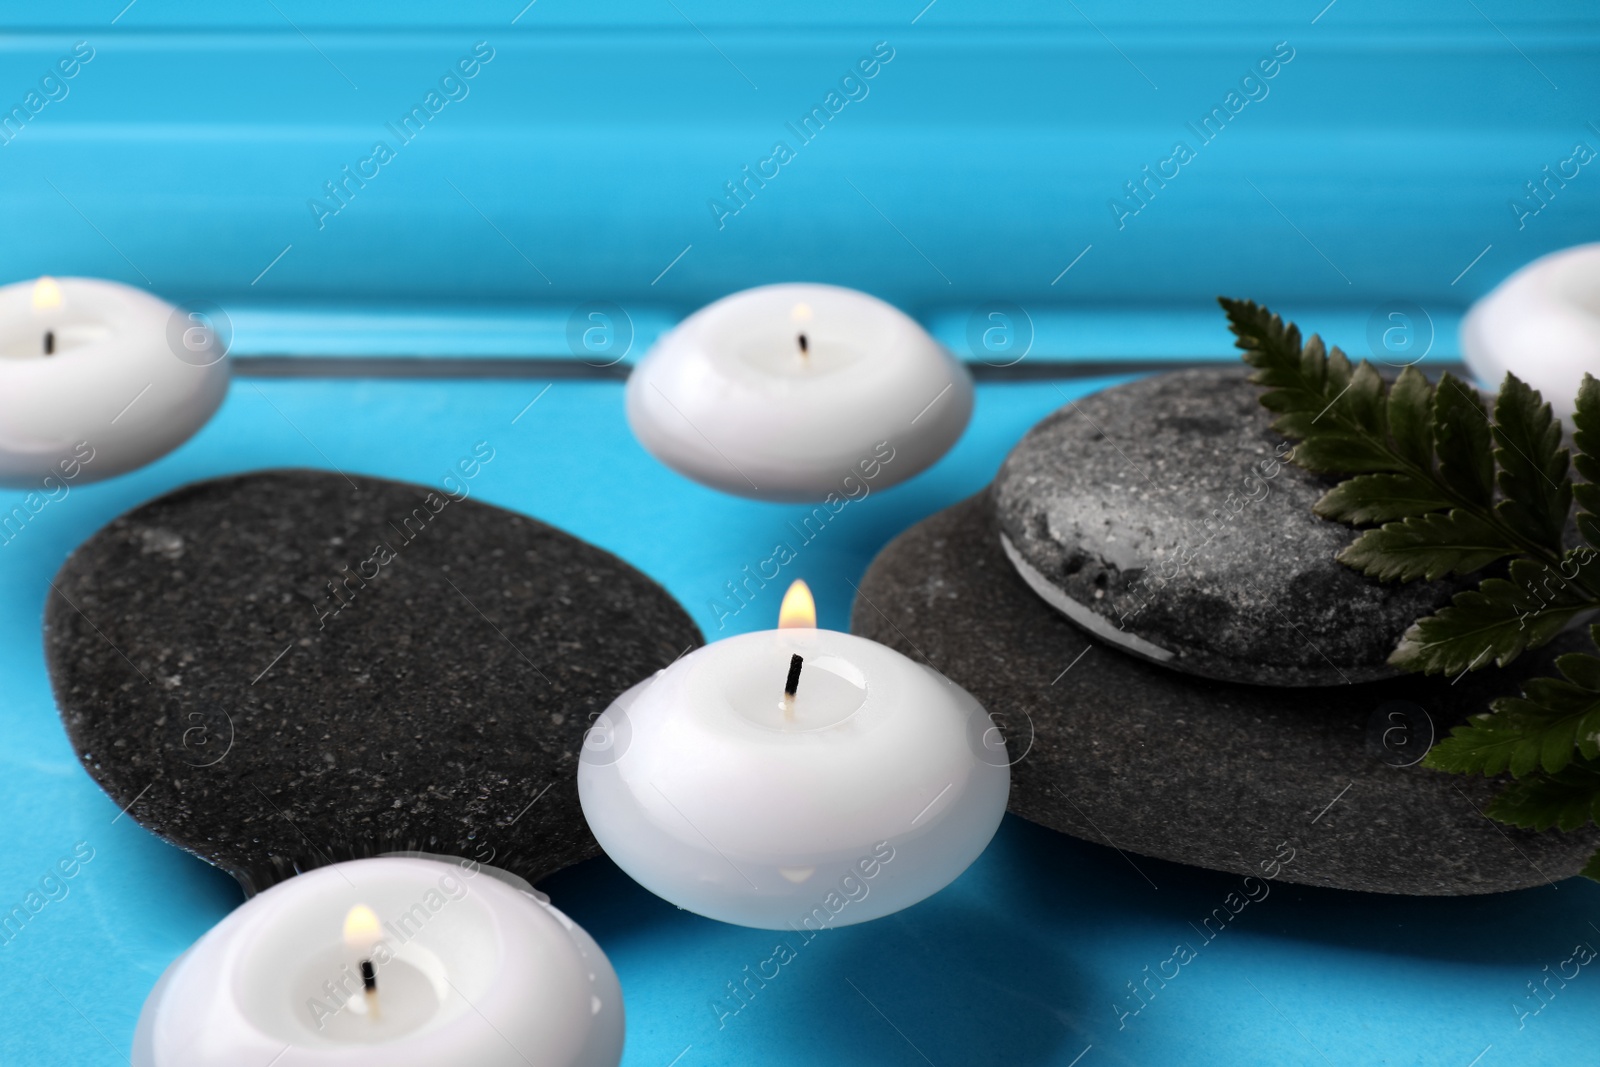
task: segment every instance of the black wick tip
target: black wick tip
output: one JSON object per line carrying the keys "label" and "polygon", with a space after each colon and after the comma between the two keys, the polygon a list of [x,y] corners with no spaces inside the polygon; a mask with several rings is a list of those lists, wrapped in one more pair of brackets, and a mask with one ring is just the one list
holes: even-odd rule
{"label": "black wick tip", "polygon": [[55,335],[53,331],[48,331],[44,334],[43,343],[43,350],[45,355],[53,355],[55,350]]}
{"label": "black wick tip", "polygon": [[802,667],[803,659],[799,654],[792,654],[787,678],[784,691],[786,696],[793,697],[796,693]]}
{"label": "black wick tip", "polygon": [[809,343],[807,337],[804,333],[798,334],[798,343],[801,353],[804,354],[808,352]]}
{"label": "black wick tip", "polygon": [[364,989],[369,992],[375,991],[376,987],[376,981],[375,970],[373,964],[370,960],[361,960],[360,967]]}

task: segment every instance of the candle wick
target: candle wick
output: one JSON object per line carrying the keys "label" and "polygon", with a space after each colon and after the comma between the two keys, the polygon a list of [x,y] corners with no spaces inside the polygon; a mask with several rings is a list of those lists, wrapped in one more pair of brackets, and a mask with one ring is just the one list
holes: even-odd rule
{"label": "candle wick", "polygon": [[792,698],[796,694],[803,663],[803,658],[798,654],[792,654],[784,690],[786,696]]}
{"label": "candle wick", "polygon": [[809,343],[806,333],[800,333],[798,336],[798,344],[800,352],[803,356],[808,355]]}
{"label": "candle wick", "polygon": [[793,720],[793,706],[802,667],[803,659],[799,654],[792,654],[787,677],[785,684],[782,704],[785,720]]}
{"label": "candle wick", "polygon": [[55,350],[55,335],[53,331],[48,331],[44,334],[43,343],[43,352],[45,356],[53,355]]}
{"label": "candle wick", "polygon": [[378,1015],[377,987],[375,969],[371,960],[362,960],[359,965],[362,978],[363,987],[368,1009],[369,1018],[376,1020]]}

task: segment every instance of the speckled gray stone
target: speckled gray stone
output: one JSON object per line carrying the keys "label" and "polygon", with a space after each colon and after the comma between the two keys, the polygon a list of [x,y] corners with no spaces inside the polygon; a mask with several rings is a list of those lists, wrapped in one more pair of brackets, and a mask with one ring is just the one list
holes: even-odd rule
{"label": "speckled gray stone", "polygon": [[480,859],[532,880],[599,853],[580,811],[575,772],[586,726],[613,697],[702,640],[692,620],[663,589],[624,562],[551,526],[471,499],[451,500],[441,490],[366,477],[297,470],[254,473],[184,487],[118,518],[75,550],[58,575],[46,611],[46,656],[64,723],[85,767],[119,807],[156,833],[227,870],[251,893],[302,869],[383,852],[415,850]]}
{"label": "speckled gray stone", "polygon": [[1295,686],[1360,682],[1393,675],[1385,660],[1410,622],[1446,603],[1458,586],[1445,583],[1380,583],[1338,563],[1334,556],[1357,536],[1349,526],[1316,517],[1311,506],[1334,482],[1284,461],[1291,444],[1270,429],[1271,417],[1241,369],[1217,367],[1148,377],[1068,404],[1035,426],[1011,452],[994,483],[995,501],[1008,556],[1039,594],[1093,634],[1170,668],[1215,679]]}
{"label": "speckled gray stone", "polygon": [[1013,770],[1010,810],[1026,819],[1126,852],[1241,874],[1263,874],[1263,865],[1294,851],[1277,876],[1298,883],[1388,893],[1462,896],[1534,886],[1574,875],[1600,843],[1600,831],[1529,833],[1493,824],[1478,813],[1501,783],[1444,774],[1416,766],[1430,739],[1516,687],[1528,671],[1548,670],[1552,655],[1583,644],[1577,633],[1522,658],[1508,670],[1475,672],[1458,681],[1409,675],[1370,683],[1289,690],[1219,682],[1166,670],[1088,637],[1030,591],[1006,560],[987,499],[981,494],[919,523],[885,548],[862,579],[852,629],[932,665],[979,698],[1007,732]]}

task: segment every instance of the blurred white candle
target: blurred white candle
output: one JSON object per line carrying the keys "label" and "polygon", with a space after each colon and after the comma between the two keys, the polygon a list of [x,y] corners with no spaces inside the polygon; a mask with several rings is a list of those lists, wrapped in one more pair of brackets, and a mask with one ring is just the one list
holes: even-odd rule
{"label": "blurred white candle", "polygon": [[844,497],[870,467],[874,489],[906,480],[938,460],[962,434],[974,407],[971,379],[964,367],[911,318],[880,300],[855,290],[819,284],[782,284],[741,291],[697,311],[662,337],[632,372],[626,390],[627,417],[637,439],[658,459],[686,476],[726,492],[770,500],[822,501],[832,492]]}
{"label": "blurred white candle", "polygon": [[[430,858],[386,857],[335,864],[295,876],[246,902],[171,965],[148,998],[135,1033],[133,1067],[234,1067],[270,1063],[277,1067],[437,1067],[442,1064],[471,1064],[475,1067],[616,1067],[623,1045],[623,1007],[616,975],[593,938],[518,880],[485,872],[478,865]],[[359,965],[364,958],[374,963],[376,995],[364,996]]]}
{"label": "blurred white candle", "polygon": [[229,375],[224,352],[212,331],[169,304],[141,290],[101,279],[49,277],[0,287],[0,484],[38,488],[45,478],[84,482],[117,475],[151,462],[186,441],[211,417],[226,393]]}
{"label": "blurred white candle", "polygon": [[[578,771],[580,797],[590,828],[611,859],[643,886],[680,907],[729,923],[774,929],[850,925],[916,904],[952,881],[982,852],[999,825],[1009,794],[1009,763],[1004,740],[978,701],[941,675],[880,644],[845,633],[815,629],[809,594],[796,582],[779,629],[730,637],[694,651],[622,695],[589,732]],[[793,698],[784,691],[794,654],[803,657]]]}
{"label": "blurred white candle", "polygon": [[1600,377],[1600,242],[1551,253],[1521,268],[1470,308],[1461,325],[1462,356],[1481,387],[1491,392],[1498,390],[1508,370],[1539,391],[1558,417],[1569,421],[1585,371]]}

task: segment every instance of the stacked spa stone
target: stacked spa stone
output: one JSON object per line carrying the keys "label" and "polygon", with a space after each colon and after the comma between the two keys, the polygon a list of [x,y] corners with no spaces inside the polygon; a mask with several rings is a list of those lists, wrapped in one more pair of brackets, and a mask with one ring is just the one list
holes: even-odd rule
{"label": "stacked spa stone", "polygon": [[1054,828],[1123,850],[1231,872],[1368,891],[1444,895],[1501,891],[1574,875],[1600,841],[1597,832],[1532,834],[1492,824],[1480,812],[1500,784],[1437,773],[1417,763],[1433,741],[1575,645],[1565,638],[1501,671],[1476,672],[1457,680],[1397,674],[1385,661],[1409,623],[1447,603],[1458,587],[1445,583],[1385,584],[1366,578],[1334,559],[1355,535],[1349,527],[1315,517],[1311,506],[1334,483],[1299,468],[1241,369],[1194,370],[1146,378],[1067,405],[1034,427],[1013,450],[990,489],[922,522],[887,546],[863,578],[854,629],[927,662],[976,695],[1007,730],[1013,767],[1012,812]]}

